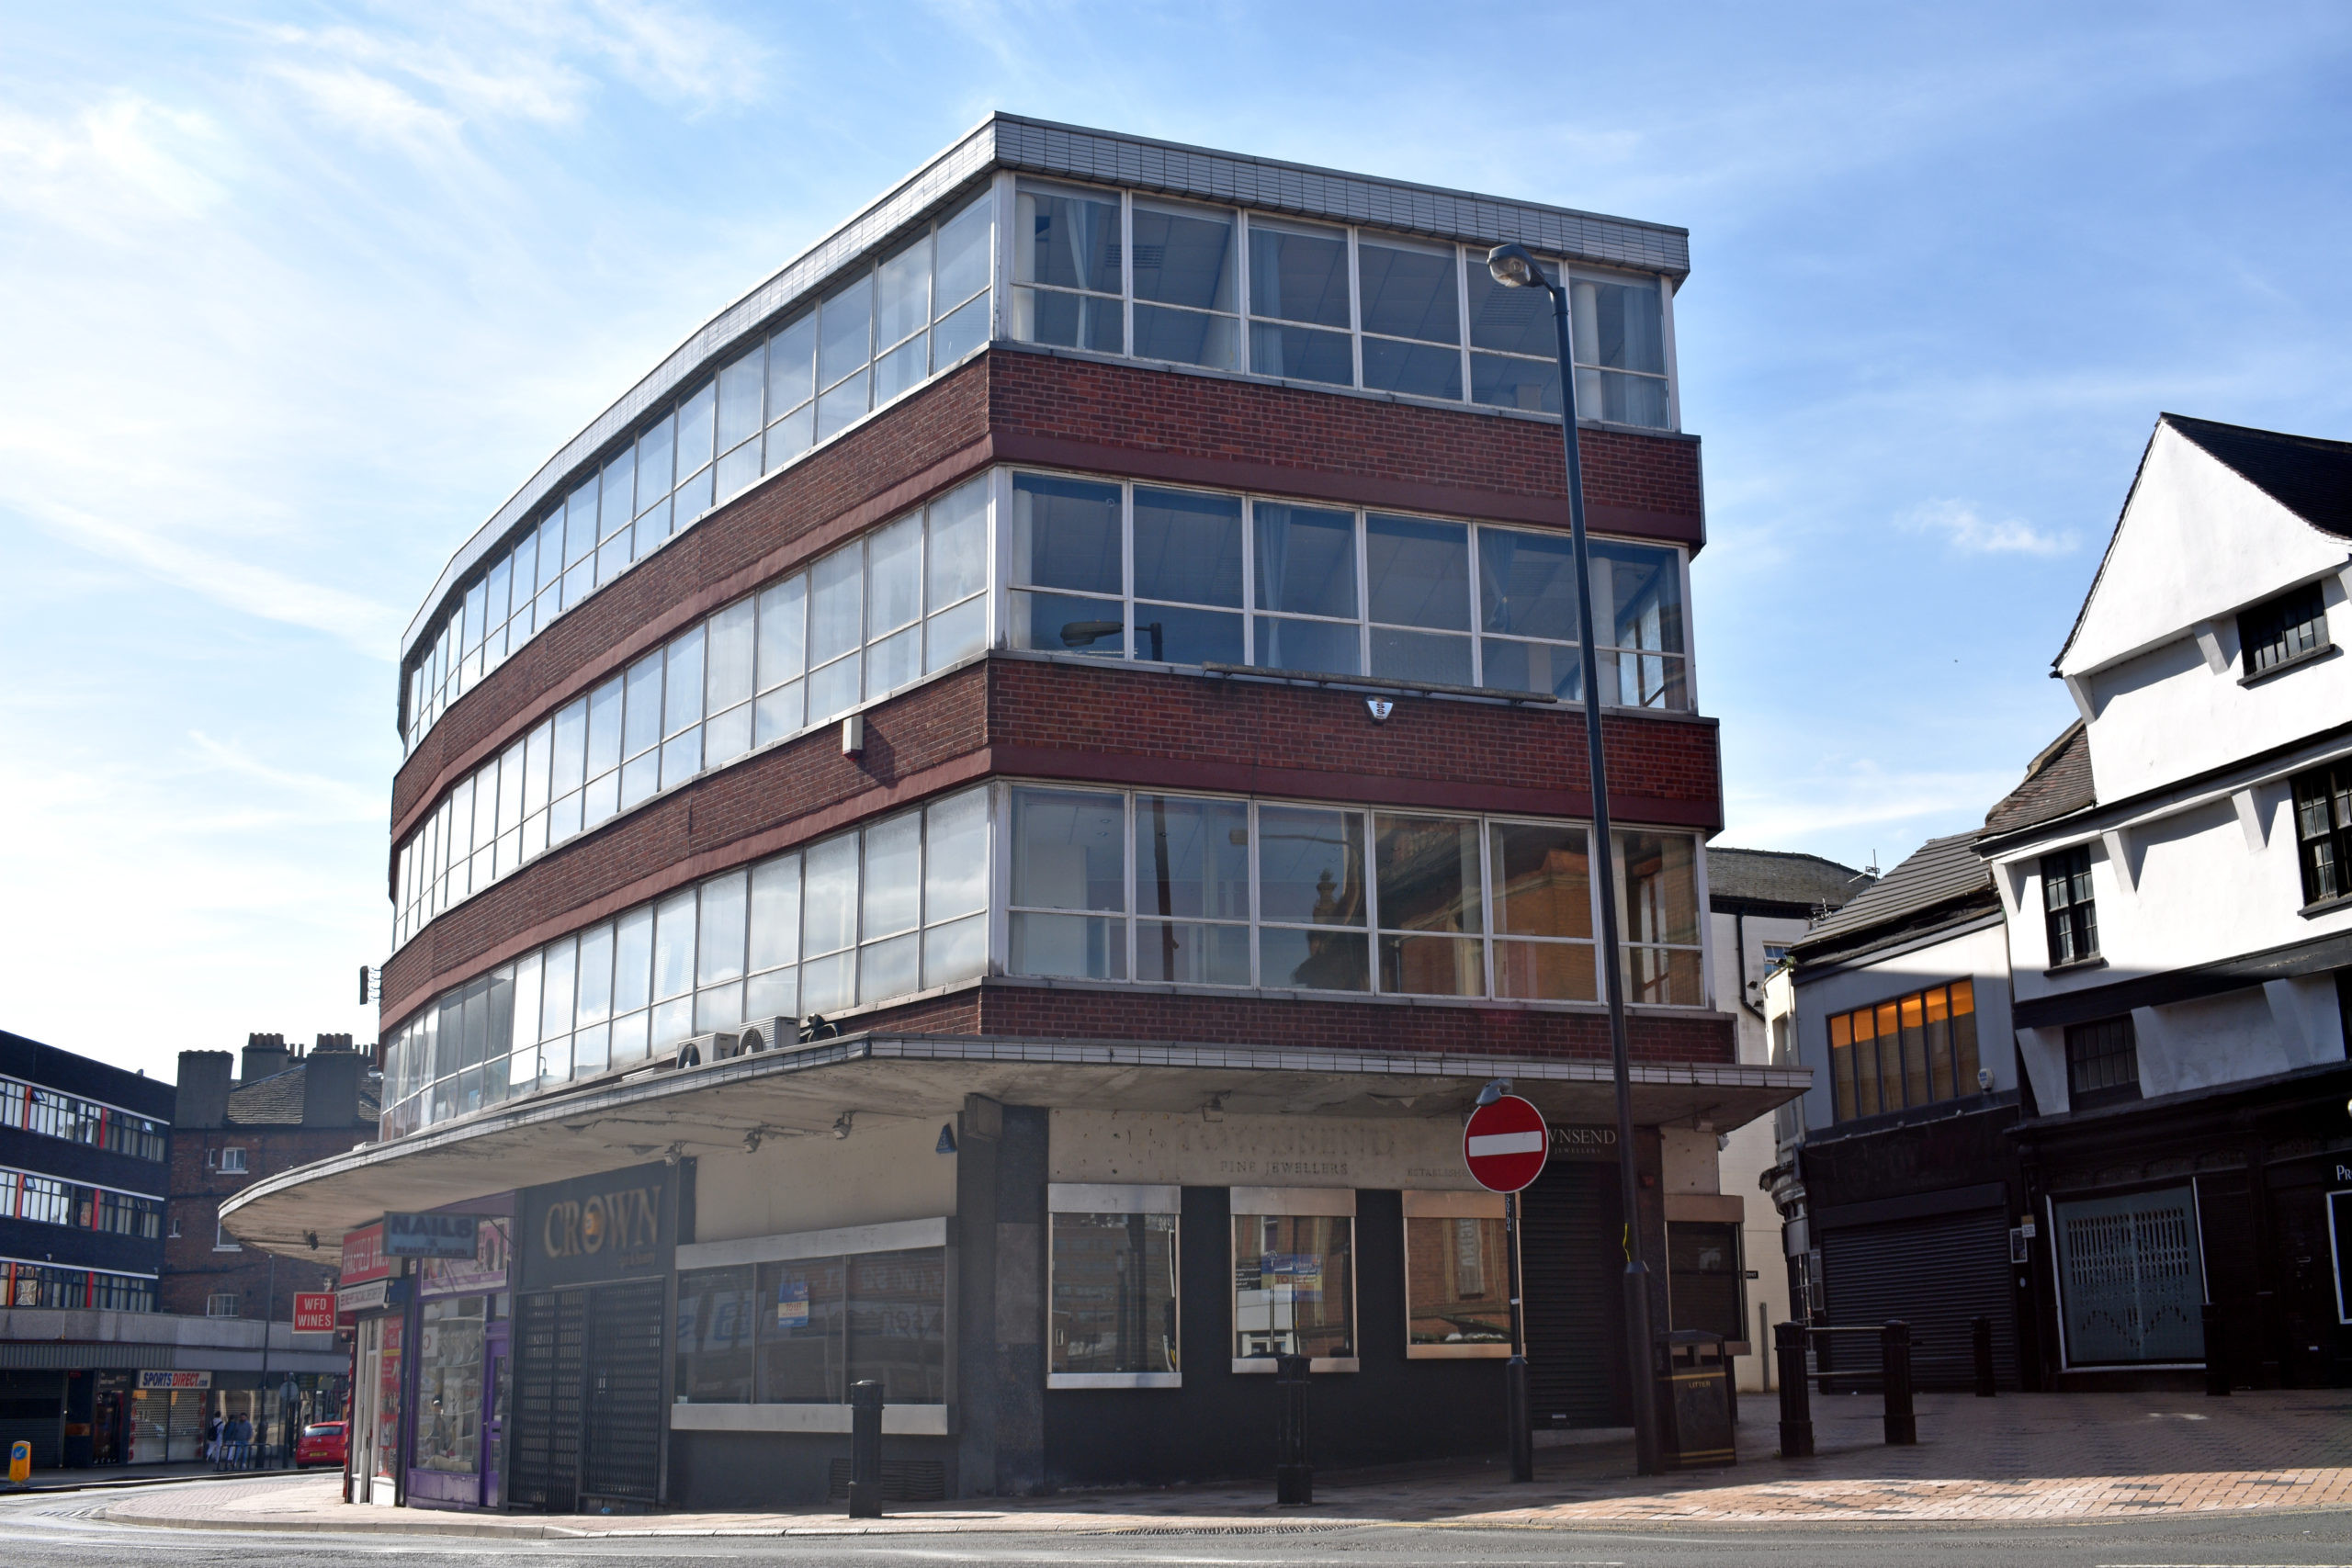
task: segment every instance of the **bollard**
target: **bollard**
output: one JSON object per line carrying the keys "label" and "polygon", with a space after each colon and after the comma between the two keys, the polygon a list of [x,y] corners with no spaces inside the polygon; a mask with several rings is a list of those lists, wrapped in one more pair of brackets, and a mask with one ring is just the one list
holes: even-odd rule
{"label": "bollard", "polygon": [[1814,1434],[1809,1404],[1810,1382],[1805,1367],[1806,1332],[1803,1325],[1791,1322],[1776,1325],[1773,1332],[1781,1407],[1780,1437],[1782,1458],[1810,1457],[1815,1453]]}
{"label": "bollard", "polygon": [[877,1518],[883,1517],[881,1443],[884,1385],[876,1380],[861,1380],[851,1386],[853,1427],[848,1514],[852,1518]]}
{"label": "bollard", "polygon": [[1889,1445],[1914,1445],[1917,1442],[1916,1416],[1913,1403],[1911,1348],[1908,1324],[1900,1320],[1888,1321],[1882,1329],[1882,1378],[1884,1389],[1884,1441]]}
{"label": "bollard", "polygon": [[1312,1474],[1306,1453],[1306,1400],[1310,1359],[1306,1355],[1283,1354],[1277,1356],[1276,1386],[1278,1404],[1276,1429],[1277,1506],[1296,1506],[1312,1504]]}
{"label": "bollard", "polygon": [[1972,1320],[1972,1335],[1974,1362],[1976,1396],[1984,1398],[1996,1397],[1996,1390],[1991,1319],[1987,1316],[1977,1316]]}
{"label": "bollard", "polygon": [[2202,1304],[2201,1314],[2206,1371],[2206,1393],[2208,1396],[2228,1396],[2233,1392],[2226,1351],[2224,1312],[2221,1303],[2208,1301]]}

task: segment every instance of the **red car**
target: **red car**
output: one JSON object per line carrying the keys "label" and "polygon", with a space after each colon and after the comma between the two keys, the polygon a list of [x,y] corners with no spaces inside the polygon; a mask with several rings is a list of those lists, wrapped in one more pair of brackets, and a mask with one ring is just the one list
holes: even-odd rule
{"label": "red car", "polygon": [[346,1453],[346,1426],[342,1420],[311,1424],[304,1427],[296,1443],[295,1461],[297,1468],[316,1465],[330,1465],[339,1468],[345,1464]]}

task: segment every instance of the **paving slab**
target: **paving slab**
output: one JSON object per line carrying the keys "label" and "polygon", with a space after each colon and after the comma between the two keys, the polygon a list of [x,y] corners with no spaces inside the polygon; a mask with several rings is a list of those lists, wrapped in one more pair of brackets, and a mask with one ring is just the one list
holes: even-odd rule
{"label": "paving slab", "polygon": [[1499,1461],[1435,1462],[1318,1475],[1312,1506],[1276,1507],[1269,1481],[1233,1484],[1063,1492],[1050,1496],[895,1506],[884,1520],[846,1520],[835,1506],[775,1512],[549,1516],[468,1513],[343,1505],[337,1477],[251,1478],[171,1488],[111,1504],[96,1516],[117,1523],[233,1530],[391,1531],[525,1539],[607,1537],[1295,1531],[1382,1524],[1431,1528],[1518,1528],[2070,1523],[2186,1514],[2352,1507],[2352,1391],[2242,1393],[2223,1400],[2188,1394],[1920,1395],[1918,1445],[1886,1447],[1875,1396],[1834,1396],[1815,1402],[1816,1455],[1795,1461],[1779,1457],[1775,1402],[1744,1400],[1736,1466],[1645,1479],[1633,1473],[1631,1444],[1623,1438],[1539,1449],[1536,1482],[1514,1485]]}

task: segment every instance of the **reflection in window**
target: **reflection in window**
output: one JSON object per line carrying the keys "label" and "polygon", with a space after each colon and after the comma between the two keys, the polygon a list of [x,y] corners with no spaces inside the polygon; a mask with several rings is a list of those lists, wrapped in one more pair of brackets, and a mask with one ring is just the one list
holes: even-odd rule
{"label": "reflection in window", "polygon": [[1051,1215],[1051,1287],[1048,1371],[1053,1374],[1173,1374],[1179,1371],[1177,1215],[1170,1213],[1057,1213]]}
{"label": "reflection in window", "polygon": [[1124,916],[1126,907],[1124,858],[1125,801],[1120,795],[1019,787],[1012,795],[1010,966],[1013,973],[1074,978],[1123,979],[1126,976],[1125,920],[1102,918],[1102,912]]}
{"label": "reflection in window", "polygon": [[1374,818],[1374,847],[1378,882],[1380,988],[1386,993],[1476,997],[1486,992],[1482,935],[1484,898],[1479,823],[1476,819],[1380,815]]}
{"label": "reflection in window", "polygon": [[945,1249],[936,1247],[680,1271],[674,1339],[675,1385],[680,1402],[696,1404],[842,1404],[858,1380],[878,1380],[888,1404],[944,1404],[947,1339]]}
{"label": "reflection in window", "polygon": [[1701,942],[1695,886],[1695,841],[1688,836],[1622,829],[1614,834],[1628,1000],[1637,1004],[1696,1006],[1703,1004]]}
{"label": "reflection in window", "polygon": [[1672,1327],[1679,1330],[1700,1330],[1720,1335],[1729,1342],[1749,1339],[1746,1310],[1740,1225],[1735,1223],[1675,1221],[1668,1224],[1668,1255]]}
{"label": "reflection in window", "polygon": [[1365,931],[1368,917],[1363,862],[1363,813],[1270,805],[1260,808],[1261,984],[1271,987],[1352,991],[1370,989]]}
{"label": "reflection in window", "polygon": [[1318,1359],[1345,1359],[1356,1357],[1351,1217],[1268,1215],[1235,1213],[1233,1222],[1235,1358],[1300,1354]]}
{"label": "reflection in window", "polygon": [[1136,935],[1136,977],[1139,980],[1239,987],[1250,984],[1249,827],[1246,802],[1148,795],[1137,796],[1135,814],[1136,890],[1140,916]]}
{"label": "reflection in window", "polygon": [[[1498,1215],[1459,1213],[1419,1214],[1408,1212],[1405,1224],[1408,1355],[1424,1348],[1479,1348],[1505,1354],[1510,1347],[1506,1222]],[[1476,1194],[1443,1194],[1456,1202],[1433,1205],[1464,1209],[1491,1207]]]}

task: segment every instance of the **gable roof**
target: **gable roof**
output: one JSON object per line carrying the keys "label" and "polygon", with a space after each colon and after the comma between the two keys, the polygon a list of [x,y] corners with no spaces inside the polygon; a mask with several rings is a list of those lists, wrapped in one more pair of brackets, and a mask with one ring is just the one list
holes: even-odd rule
{"label": "gable roof", "polygon": [[2162,432],[2168,427],[2303,522],[2335,537],[2352,538],[2352,443],[2291,434],[2161,412],[2150,435],[2098,568],[2063,644],[2051,662],[2053,678],[2081,634],[2091,605],[2115,556],[2117,543]]}
{"label": "gable roof", "polygon": [[1871,882],[1867,874],[1826,858],[1805,853],[1709,847],[1706,854],[1710,903],[1768,904],[1788,906],[1793,911],[1809,912],[1820,908],[1838,909]]}
{"label": "gable roof", "polygon": [[1867,950],[1899,937],[1932,930],[1998,906],[1990,870],[1974,847],[1978,833],[1966,832],[1927,840],[1918,850],[1791,946],[1800,964],[1809,964]]}
{"label": "gable roof", "polygon": [[[302,1122],[308,1058],[273,1075],[231,1089],[225,1121],[231,1126],[297,1126]],[[357,1109],[352,1126],[373,1125],[379,1116],[380,1079],[370,1076],[363,1062],[357,1088]]]}
{"label": "gable roof", "polygon": [[2352,443],[2249,428],[2167,413],[2159,416],[2188,439],[2301,518],[2332,536],[2352,539]]}
{"label": "gable roof", "polygon": [[1984,830],[1988,836],[2052,820],[2096,804],[2086,724],[2078,718],[2030,763],[2023,781],[1986,813]]}

